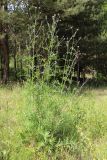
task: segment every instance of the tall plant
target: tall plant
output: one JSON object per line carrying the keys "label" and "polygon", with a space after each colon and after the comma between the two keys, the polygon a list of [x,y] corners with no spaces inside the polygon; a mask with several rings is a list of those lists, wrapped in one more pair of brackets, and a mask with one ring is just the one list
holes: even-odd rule
{"label": "tall plant", "polygon": [[[52,81],[56,83],[57,82],[61,84],[62,88],[65,88],[66,84],[69,86],[72,84],[72,77],[74,68],[77,58],[77,48],[75,38],[77,31],[78,30],[74,31],[74,32],[70,38],[58,37],[58,25],[60,21],[61,21],[59,16],[57,15],[56,14],[49,19],[46,17],[40,21],[39,22],[41,14],[36,11],[36,14],[35,19],[32,24],[28,26],[28,37],[26,42],[27,54],[27,58],[28,56],[29,54],[29,60],[27,59],[28,69],[33,81],[35,79],[39,81],[41,80],[49,84],[51,80]],[[61,48],[64,48],[63,53],[60,53],[61,54],[65,56],[59,56],[59,53]],[[72,30],[73,32],[73,28],[69,28]],[[63,62],[62,64],[59,62]]]}

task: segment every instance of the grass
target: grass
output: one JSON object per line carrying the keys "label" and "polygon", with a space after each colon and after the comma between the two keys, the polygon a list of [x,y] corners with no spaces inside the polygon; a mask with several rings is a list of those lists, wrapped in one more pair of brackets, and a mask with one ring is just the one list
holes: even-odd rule
{"label": "grass", "polygon": [[77,95],[70,93],[60,93],[58,89],[54,89],[44,84],[39,85],[39,84],[34,85],[30,82],[25,84],[24,86],[17,85],[0,87],[0,160],[91,160],[107,160],[107,89],[93,89],[84,91],[81,95]]}

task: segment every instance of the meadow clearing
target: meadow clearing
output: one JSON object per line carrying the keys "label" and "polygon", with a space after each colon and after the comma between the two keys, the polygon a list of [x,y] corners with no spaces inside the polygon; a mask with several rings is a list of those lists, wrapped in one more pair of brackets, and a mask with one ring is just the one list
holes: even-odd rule
{"label": "meadow clearing", "polygon": [[85,89],[82,94],[78,95],[71,93],[61,93],[57,90],[50,87],[46,85],[36,85],[27,83],[23,86],[17,85],[12,86],[0,87],[0,160],[52,160],[103,160],[107,160],[107,88],[89,89]]}

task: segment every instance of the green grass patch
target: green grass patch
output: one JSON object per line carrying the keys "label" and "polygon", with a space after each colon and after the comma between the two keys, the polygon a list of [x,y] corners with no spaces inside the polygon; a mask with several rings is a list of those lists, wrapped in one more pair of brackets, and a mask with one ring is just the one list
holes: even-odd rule
{"label": "green grass patch", "polygon": [[[86,160],[90,159],[94,160],[103,160],[107,159],[107,101],[106,90],[96,90],[90,91],[91,90],[84,91],[81,95],[77,95],[73,93],[61,93],[59,89],[55,89],[44,84],[34,84],[28,81],[24,86],[16,85],[13,87],[1,87],[0,90],[0,159],[3,160],[67,160],[75,160],[79,159]],[[102,94],[104,91],[104,95]]]}

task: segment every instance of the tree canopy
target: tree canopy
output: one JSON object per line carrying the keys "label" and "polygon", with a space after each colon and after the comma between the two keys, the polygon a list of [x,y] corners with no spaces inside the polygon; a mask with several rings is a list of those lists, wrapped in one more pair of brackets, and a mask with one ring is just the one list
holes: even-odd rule
{"label": "tree canopy", "polygon": [[[26,70],[25,64],[25,60],[22,59],[22,57],[28,56],[27,51],[28,45],[30,48],[30,56],[32,56],[33,49],[30,42],[35,43],[34,52],[35,55],[40,52],[43,54],[42,47],[46,48],[45,43],[46,40],[49,41],[49,38],[45,38],[49,35],[46,34],[47,27],[46,23],[52,25],[53,21],[53,16],[55,15],[59,19],[56,28],[56,33],[58,37],[59,41],[64,37],[66,42],[75,32],[75,48],[79,53],[79,67],[80,73],[87,68],[91,68],[91,69],[96,71],[96,73],[100,74],[106,78],[107,64],[106,60],[107,48],[106,49],[107,43],[107,19],[106,21],[107,15],[107,2],[104,0],[73,0],[17,0],[19,1],[11,0],[2,0],[0,3],[0,32],[1,66],[1,79],[5,79],[2,81],[6,81],[9,79],[9,75],[14,73],[16,78],[20,74],[18,73],[22,74],[22,69]],[[59,57],[66,55],[67,50],[66,49],[64,43],[62,43],[58,50]],[[12,70],[12,57],[14,60],[13,73]],[[74,69],[77,71],[78,59]],[[61,65],[64,65],[64,62],[62,60]],[[34,63],[35,67],[36,67],[36,62]],[[38,39],[36,37],[38,33]],[[10,69],[10,74],[9,73],[9,67]]]}

